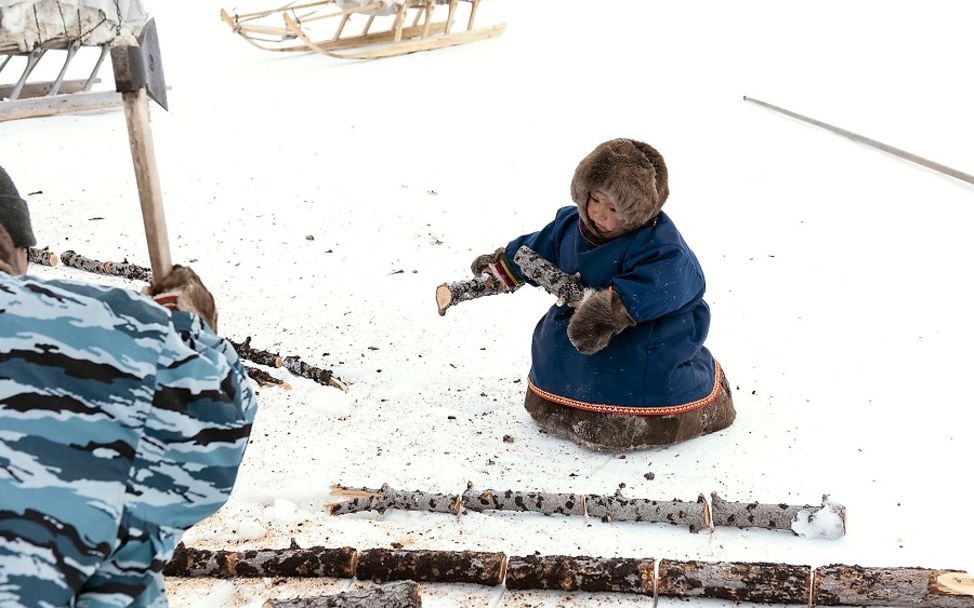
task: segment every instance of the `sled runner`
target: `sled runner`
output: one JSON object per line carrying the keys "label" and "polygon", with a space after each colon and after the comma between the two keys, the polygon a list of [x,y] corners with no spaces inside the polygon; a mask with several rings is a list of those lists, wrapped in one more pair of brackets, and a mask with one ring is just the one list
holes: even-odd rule
{"label": "sled runner", "polygon": [[[109,51],[110,44],[120,35],[139,34],[148,17],[139,0],[0,0],[0,114],[0,121],[113,107],[121,104],[121,96],[113,91],[91,92],[92,85],[100,81],[96,77]],[[97,56],[86,78],[75,80],[65,79],[68,69],[84,47],[98,48]],[[31,76],[44,57],[58,57],[63,61],[55,80],[31,81]],[[14,72],[16,65],[23,65],[19,75]],[[12,75],[13,80],[6,80],[7,73]]]}
{"label": "sled runner", "polygon": [[466,29],[456,29],[459,0],[322,0],[301,4],[291,3],[280,8],[257,12],[231,15],[221,8],[221,18],[248,43],[265,50],[283,52],[301,52],[316,51],[329,56],[350,59],[377,59],[478,41],[499,36],[505,28],[504,23],[475,30],[474,23],[480,0],[463,0],[470,7],[466,12]]}

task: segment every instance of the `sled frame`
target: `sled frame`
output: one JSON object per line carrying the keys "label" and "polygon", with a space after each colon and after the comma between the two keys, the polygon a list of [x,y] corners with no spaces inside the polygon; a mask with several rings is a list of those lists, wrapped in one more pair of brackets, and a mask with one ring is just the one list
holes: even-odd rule
{"label": "sled frame", "polygon": [[[92,85],[98,82],[97,74],[110,50],[110,43],[98,45],[100,53],[87,78],[78,80],[64,80],[69,66],[82,46],[81,41],[73,40],[38,45],[28,53],[13,53],[0,56],[0,75],[15,56],[26,56],[26,64],[15,83],[0,85],[0,121],[108,108],[120,105],[120,98],[115,92],[91,92]],[[41,60],[50,51],[65,51],[64,61],[55,81],[32,82],[28,79]]]}
{"label": "sled frame", "polygon": [[[474,25],[480,0],[462,0],[470,5],[465,30],[454,30],[460,0],[402,0],[394,15],[382,16],[379,20],[392,21],[384,28],[377,27],[377,17],[367,13],[382,6],[382,2],[372,2],[363,6],[341,11],[334,0],[320,0],[301,4],[291,4],[275,9],[250,13],[232,15],[221,8],[221,19],[246,41],[257,48],[277,52],[317,52],[337,58],[368,60],[401,55],[483,40],[499,36],[505,28],[505,23],[477,29]],[[331,36],[314,39],[311,26],[322,22],[331,26]],[[346,35],[353,18],[364,23],[357,34]],[[437,19],[436,15],[444,12],[440,7],[446,8],[445,18]]]}

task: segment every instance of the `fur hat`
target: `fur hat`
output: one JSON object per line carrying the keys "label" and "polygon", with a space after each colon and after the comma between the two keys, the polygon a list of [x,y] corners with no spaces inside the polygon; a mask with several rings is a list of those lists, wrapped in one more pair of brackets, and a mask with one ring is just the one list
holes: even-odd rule
{"label": "fur hat", "polygon": [[636,140],[619,138],[602,143],[580,162],[575,172],[571,186],[572,197],[578,208],[585,227],[594,234],[599,234],[586,211],[590,191],[599,191],[607,195],[615,205],[620,228],[624,233],[636,230],[653,220],[659,213],[668,195],[667,169],[660,153],[650,145]]}
{"label": "fur hat", "polygon": [[26,203],[20,196],[18,191],[6,171],[0,166],[0,223],[9,234],[13,243],[17,247],[26,248],[36,244],[36,240],[32,231],[28,208]]}

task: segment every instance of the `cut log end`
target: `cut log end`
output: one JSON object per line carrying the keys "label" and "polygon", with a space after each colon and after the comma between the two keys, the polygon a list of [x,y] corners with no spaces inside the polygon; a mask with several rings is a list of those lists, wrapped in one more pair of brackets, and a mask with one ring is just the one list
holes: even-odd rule
{"label": "cut log end", "polygon": [[436,288],[436,299],[439,316],[445,316],[446,310],[450,307],[453,300],[453,294],[449,287],[444,283]]}
{"label": "cut log end", "polygon": [[937,577],[931,586],[931,590],[937,593],[945,595],[974,596],[974,577],[965,572],[946,572]]}
{"label": "cut log end", "polygon": [[28,247],[28,258],[30,262],[35,264],[52,267],[57,265],[59,262],[59,256],[46,247],[42,249],[32,247]]}

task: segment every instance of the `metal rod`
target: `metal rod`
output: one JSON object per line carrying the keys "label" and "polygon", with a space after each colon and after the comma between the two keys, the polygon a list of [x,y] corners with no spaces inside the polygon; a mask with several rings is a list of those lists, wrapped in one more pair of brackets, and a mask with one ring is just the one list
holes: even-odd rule
{"label": "metal rod", "polygon": [[756,99],[745,96],[744,100],[764,107],[788,116],[822,128],[837,134],[878,149],[901,158],[955,178],[970,184],[974,185],[974,176],[905,151],[854,133],[776,106]]}

